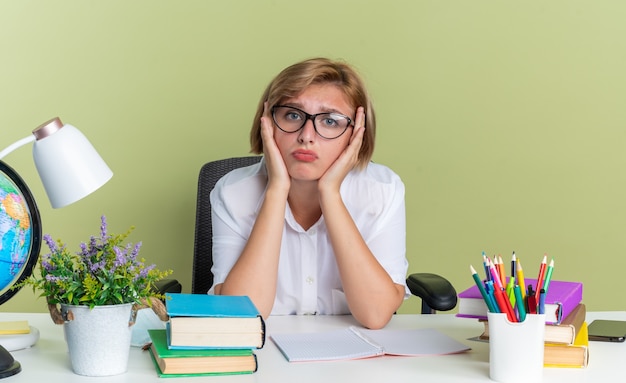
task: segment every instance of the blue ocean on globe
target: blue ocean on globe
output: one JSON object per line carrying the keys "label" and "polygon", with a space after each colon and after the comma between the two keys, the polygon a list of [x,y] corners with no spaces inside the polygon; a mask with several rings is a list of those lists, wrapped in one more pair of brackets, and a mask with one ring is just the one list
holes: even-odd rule
{"label": "blue ocean on globe", "polygon": [[17,187],[4,173],[0,172],[0,291],[6,289],[18,278],[28,259],[31,244],[32,230],[29,211],[25,198]]}

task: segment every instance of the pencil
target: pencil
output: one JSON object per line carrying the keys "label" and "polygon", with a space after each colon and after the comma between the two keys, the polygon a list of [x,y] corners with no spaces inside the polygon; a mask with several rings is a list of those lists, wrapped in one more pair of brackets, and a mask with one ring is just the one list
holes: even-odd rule
{"label": "pencil", "polygon": [[506,270],[504,270],[504,260],[503,262],[502,257],[499,253],[498,256],[498,271],[500,271],[500,282],[502,282],[502,286],[506,286]]}
{"label": "pencil", "polygon": [[540,266],[539,274],[536,282],[535,291],[535,297],[538,302],[539,299],[539,295],[543,284],[543,280],[545,276],[547,259],[547,255],[544,255],[541,263]]}
{"label": "pencil", "polygon": [[543,284],[542,288],[544,289],[546,294],[548,293],[548,289],[551,279],[553,271],[554,265],[554,259],[551,259],[551,261],[547,269],[545,278]]}
{"label": "pencil", "polygon": [[488,258],[489,262],[489,268],[492,276],[492,280],[494,283],[494,290],[501,289],[503,288],[499,274],[493,262]]}
{"label": "pencil", "polygon": [[495,311],[493,312],[497,313],[501,313],[500,312],[499,308],[495,300],[494,291],[495,291],[495,287],[493,281],[494,280],[489,280],[485,282],[485,289],[490,302]]}
{"label": "pencil", "polygon": [[495,298],[498,305],[500,307],[500,311],[507,314],[507,317],[510,322],[517,322],[517,319],[514,313],[509,299],[505,296],[505,292],[501,289],[496,288],[494,292]]}
{"label": "pencil", "polygon": [[486,281],[492,280],[491,279],[491,274],[489,268],[489,264],[488,259],[484,251],[482,253],[483,261],[483,265],[485,270],[486,276]]}
{"label": "pencil", "polygon": [[491,301],[483,285],[483,283],[480,279],[476,271],[473,267],[474,266],[470,265],[470,270],[472,274],[474,280],[489,310],[489,312],[496,312],[496,311],[492,305]]}
{"label": "pencil", "polygon": [[523,299],[522,297],[522,293],[523,289],[521,289],[520,285],[515,285],[514,289],[514,293],[516,297],[516,304],[518,311],[519,321],[522,322],[525,320],[526,316],[525,304]]}
{"label": "pencil", "polygon": [[515,278],[516,270],[516,255],[514,251],[512,255],[511,266],[511,277],[514,281]]}
{"label": "pencil", "polygon": [[520,259],[516,259],[517,277],[517,284],[519,285],[521,292],[520,290],[523,299],[527,298],[526,297],[526,288],[524,274]]}
{"label": "pencil", "polygon": [[545,299],[546,293],[544,289],[542,289],[540,290],[538,306],[537,311],[538,314],[545,314]]}

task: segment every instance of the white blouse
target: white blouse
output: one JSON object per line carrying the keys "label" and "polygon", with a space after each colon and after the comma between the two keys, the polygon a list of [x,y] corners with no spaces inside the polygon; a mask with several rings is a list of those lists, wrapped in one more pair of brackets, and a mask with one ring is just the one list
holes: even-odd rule
{"label": "white blouse", "polygon": [[[281,247],[276,295],[271,315],[308,314],[349,314],[348,308],[323,215],[309,230],[304,230],[296,221],[287,204]],[[345,204],[366,243],[376,258],[395,283],[405,286],[405,299],[410,296],[405,280],[408,267],[406,256],[405,192],[404,185],[398,175],[383,165],[371,163],[362,171],[353,170],[346,176],[340,191]],[[215,285],[223,282],[240,255],[247,241],[264,198],[267,176],[264,159],[257,164],[234,170],[220,179],[211,193],[213,233],[213,266],[214,284],[208,294],[213,294]]]}

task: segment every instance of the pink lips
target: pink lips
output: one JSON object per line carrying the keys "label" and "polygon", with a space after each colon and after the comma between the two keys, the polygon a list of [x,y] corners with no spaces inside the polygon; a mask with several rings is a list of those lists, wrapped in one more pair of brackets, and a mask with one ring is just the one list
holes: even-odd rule
{"label": "pink lips", "polygon": [[299,161],[308,162],[312,162],[316,160],[317,159],[317,155],[313,151],[307,150],[295,150],[292,155],[295,159]]}

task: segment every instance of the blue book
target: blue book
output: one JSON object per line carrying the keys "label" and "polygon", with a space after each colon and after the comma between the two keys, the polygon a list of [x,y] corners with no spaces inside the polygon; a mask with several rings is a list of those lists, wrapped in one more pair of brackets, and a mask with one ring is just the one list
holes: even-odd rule
{"label": "blue book", "polygon": [[259,312],[248,296],[235,296],[221,295],[199,294],[173,293],[166,293],[166,297],[165,301],[167,312],[170,317],[175,316],[219,317],[255,317],[260,316]]}
{"label": "blue book", "polygon": [[173,349],[216,348],[222,349],[231,348],[262,348],[265,342],[265,324],[258,310],[248,296],[233,296],[200,294],[168,293],[165,298],[166,309],[170,319],[167,325],[168,333],[168,348]]}

